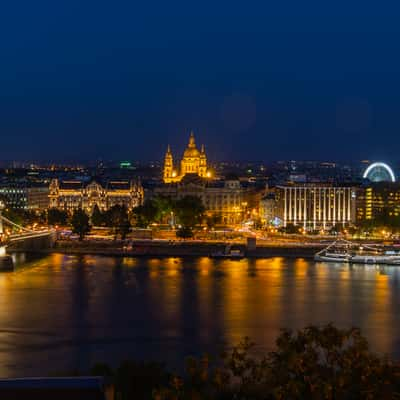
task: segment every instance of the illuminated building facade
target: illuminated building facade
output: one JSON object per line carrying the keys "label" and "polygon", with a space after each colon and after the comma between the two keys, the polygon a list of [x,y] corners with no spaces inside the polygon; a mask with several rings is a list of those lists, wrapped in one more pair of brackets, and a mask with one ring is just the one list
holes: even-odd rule
{"label": "illuminated building facade", "polygon": [[203,146],[198,151],[193,133],[190,133],[189,143],[183,154],[179,169],[174,163],[173,157],[169,145],[164,159],[163,178],[163,184],[156,187],[151,190],[151,196],[163,196],[178,199],[188,196],[194,196],[200,198],[205,208],[207,216],[215,216],[220,223],[226,225],[235,225],[241,223],[250,217],[252,212],[257,213],[260,195],[257,191],[245,184],[242,184],[236,176],[230,176],[223,180],[211,179],[212,175],[208,167],[206,154]]}
{"label": "illuminated building facade", "polygon": [[379,216],[387,215],[387,217],[396,217],[400,216],[400,183],[381,182],[376,183],[372,183],[365,187],[363,187],[358,190],[357,203],[357,221],[361,222],[364,221],[372,220]]}
{"label": "illuminated building facade", "polygon": [[217,216],[221,224],[228,225],[233,225],[241,223],[246,219],[248,211],[252,207],[253,203],[256,204],[254,191],[243,186],[238,179],[230,179],[223,181],[212,181],[200,178],[197,174],[187,174],[180,182],[172,184],[164,185],[155,188],[152,194],[155,196],[163,196],[175,199],[179,199],[186,196],[194,196],[200,198],[206,210],[207,216]]}
{"label": "illuminated building facade", "polygon": [[259,213],[261,220],[264,225],[272,225],[279,224],[278,220],[278,205],[276,199],[275,191],[273,190],[267,190],[260,200]]}
{"label": "illuminated building facade", "polygon": [[91,213],[96,204],[100,210],[104,211],[116,205],[123,205],[129,210],[141,204],[143,200],[143,189],[140,183],[136,181],[111,181],[101,184],[93,180],[87,184],[77,180],[61,181],[54,179],[50,185],[49,197],[50,201],[50,207],[61,209],[71,212],[80,208]]}
{"label": "illuminated building facade", "polygon": [[13,185],[0,186],[0,198],[4,203],[8,207],[21,210],[42,211],[47,209],[49,205],[49,188],[46,186],[35,186]]}
{"label": "illuminated building facade", "polygon": [[197,148],[193,132],[192,132],[189,139],[189,143],[180,162],[180,167],[174,164],[173,156],[169,145],[164,159],[163,178],[164,183],[171,183],[180,182],[186,174],[196,174],[203,178],[207,178],[211,175],[207,170],[207,159],[204,147],[204,145],[202,146],[200,152]]}
{"label": "illuminated building facade", "polygon": [[356,210],[356,189],[349,187],[340,187],[321,185],[304,185],[300,186],[278,186],[276,189],[276,197],[279,207],[279,216],[283,222],[283,227],[291,224],[302,227],[306,230],[311,230],[326,229],[334,226],[338,224],[345,226],[355,222]]}

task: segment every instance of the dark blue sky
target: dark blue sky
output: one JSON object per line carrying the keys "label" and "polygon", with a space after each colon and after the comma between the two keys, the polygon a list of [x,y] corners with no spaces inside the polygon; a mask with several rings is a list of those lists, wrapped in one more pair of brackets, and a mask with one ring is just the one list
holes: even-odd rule
{"label": "dark blue sky", "polygon": [[168,141],[179,153],[187,140],[188,132],[193,128],[199,143],[204,142],[212,159],[268,160],[285,159],[370,159],[397,160],[400,142],[400,7],[396,2],[334,1],[181,1],[91,1],[87,0],[51,1],[16,0],[3,3],[0,18],[0,125],[2,159],[83,160],[98,158],[144,160],[162,158]]}

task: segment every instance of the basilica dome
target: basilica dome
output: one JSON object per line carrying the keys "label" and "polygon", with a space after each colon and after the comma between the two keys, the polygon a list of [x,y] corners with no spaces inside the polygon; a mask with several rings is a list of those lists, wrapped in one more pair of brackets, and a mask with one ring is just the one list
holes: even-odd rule
{"label": "basilica dome", "polygon": [[186,158],[192,158],[199,157],[200,155],[200,153],[196,146],[193,131],[190,136],[188,147],[185,149],[183,157]]}
{"label": "basilica dome", "polygon": [[201,156],[199,151],[196,147],[192,148],[188,147],[184,152],[184,157],[187,158],[193,158]]}
{"label": "basilica dome", "polygon": [[179,163],[174,164],[173,156],[168,145],[165,157],[163,176],[164,183],[180,182],[186,174],[196,174],[202,178],[208,178],[211,176],[209,171],[207,169],[207,157],[205,151],[204,144],[199,151],[196,145],[193,132],[191,132],[188,145],[184,151],[183,156]]}

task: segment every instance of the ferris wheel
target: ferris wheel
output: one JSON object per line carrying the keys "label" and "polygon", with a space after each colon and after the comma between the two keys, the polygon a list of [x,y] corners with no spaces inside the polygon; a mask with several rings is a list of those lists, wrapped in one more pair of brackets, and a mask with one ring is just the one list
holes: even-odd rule
{"label": "ferris wheel", "polygon": [[395,182],[396,180],[395,176],[392,169],[386,164],[382,162],[376,162],[368,166],[363,175],[363,179],[368,179],[373,182],[384,182],[386,181],[391,182]]}

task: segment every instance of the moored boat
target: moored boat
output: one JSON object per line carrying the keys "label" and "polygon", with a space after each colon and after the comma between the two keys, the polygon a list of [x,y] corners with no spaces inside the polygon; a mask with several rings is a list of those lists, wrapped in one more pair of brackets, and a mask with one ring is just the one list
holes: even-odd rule
{"label": "moored boat", "polygon": [[378,246],[366,245],[362,246],[342,239],[339,239],[317,253],[315,254],[314,259],[317,261],[350,263],[353,264],[370,264],[400,265],[400,252],[396,252],[392,250],[386,251]]}
{"label": "moored boat", "polygon": [[318,261],[322,261],[341,262],[348,262],[350,257],[349,256],[348,254],[344,253],[333,253],[319,254],[317,253],[314,257],[315,260]]}
{"label": "moored boat", "polygon": [[240,259],[244,257],[244,252],[239,249],[232,249],[231,246],[228,245],[225,249],[225,251],[220,251],[212,253],[211,256],[213,258],[223,258],[236,259]]}

